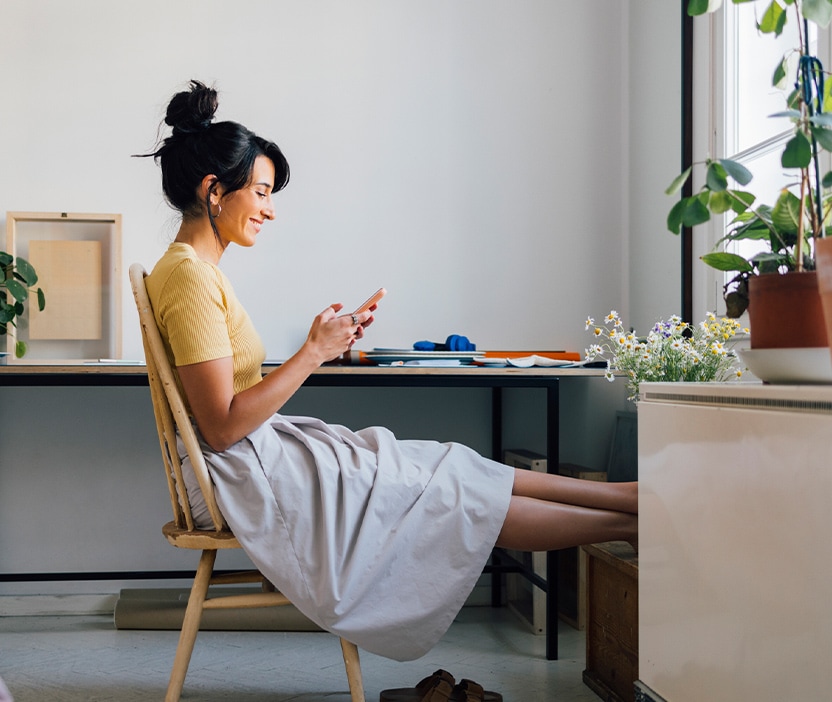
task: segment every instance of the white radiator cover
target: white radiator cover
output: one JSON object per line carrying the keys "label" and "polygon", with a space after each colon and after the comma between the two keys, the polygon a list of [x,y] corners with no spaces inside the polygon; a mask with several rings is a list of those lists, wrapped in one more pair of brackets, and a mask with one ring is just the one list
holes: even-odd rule
{"label": "white radiator cover", "polygon": [[770,386],[748,383],[722,384],[644,383],[639,407],[639,680],[667,702],[728,702],[832,699],[832,413],[832,386]]}

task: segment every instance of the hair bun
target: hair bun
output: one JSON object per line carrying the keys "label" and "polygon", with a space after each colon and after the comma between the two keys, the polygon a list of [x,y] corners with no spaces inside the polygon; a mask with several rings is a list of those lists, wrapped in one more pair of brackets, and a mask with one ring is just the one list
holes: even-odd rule
{"label": "hair bun", "polygon": [[190,85],[190,90],[180,92],[174,95],[168,106],[165,119],[165,123],[172,127],[175,132],[193,133],[207,129],[210,125],[218,106],[217,91],[196,80],[191,80]]}

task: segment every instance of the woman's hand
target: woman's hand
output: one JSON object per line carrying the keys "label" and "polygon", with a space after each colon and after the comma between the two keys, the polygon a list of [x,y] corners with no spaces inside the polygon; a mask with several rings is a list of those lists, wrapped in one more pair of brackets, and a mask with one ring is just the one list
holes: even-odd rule
{"label": "woman's hand", "polygon": [[233,386],[233,359],[229,357],[178,367],[179,375],[201,433],[209,445],[216,451],[222,451],[254,430],[281,408],[319,365],[343,355],[363,334],[363,328],[373,322],[372,310],[358,314],[339,315],[344,305],[336,302],[315,317],[306,341],[300,350],[279,367],[267,374],[263,381],[235,394]]}
{"label": "woman's hand", "polygon": [[344,305],[340,303],[334,303],[315,317],[304,346],[317,357],[321,359],[320,363],[334,360],[349,350],[356,340],[363,337],[364,328],[373,322],[372,309],[358,314],[339,315]]}

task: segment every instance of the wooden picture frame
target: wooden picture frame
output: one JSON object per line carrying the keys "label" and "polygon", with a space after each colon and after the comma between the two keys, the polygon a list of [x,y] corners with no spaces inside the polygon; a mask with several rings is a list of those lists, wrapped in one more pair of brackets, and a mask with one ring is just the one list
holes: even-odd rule
{"label": "wooden picture frame", "polygon": [[[7,252],[16,257],[23,257],[33,265],[39,277],[36,287],[44,288],[46,309],[39,311],[35,300],[31,298],[24,315],[16,320],[17,327],[9,327],[6,344],[8,363],[80,362],[121,357],[122,330],[121,323],[121,214],[7,212],[6,229]],[[13,353],[18,338],[28,344],[27,354],[18,360]]]}

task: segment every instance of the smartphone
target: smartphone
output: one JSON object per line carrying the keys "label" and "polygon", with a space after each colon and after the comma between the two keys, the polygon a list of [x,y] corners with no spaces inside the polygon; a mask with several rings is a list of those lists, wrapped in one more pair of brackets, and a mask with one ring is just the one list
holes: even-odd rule
{"label": "smartphone", "polygon": [[386,289],[382,287],[378,290],[356,309],[353,314],[358,314],[366,311],[381,300],[386,294]]}

